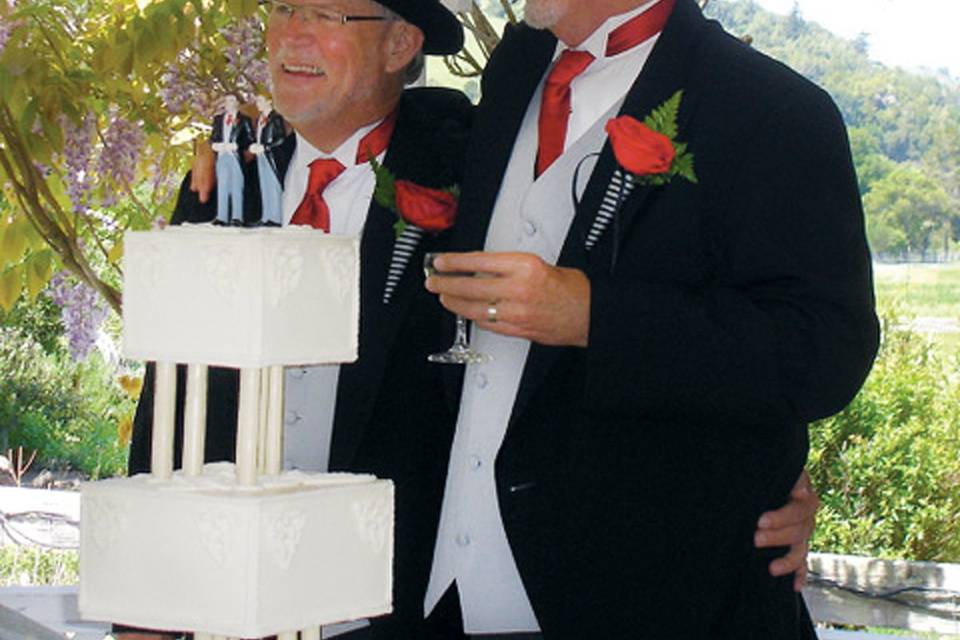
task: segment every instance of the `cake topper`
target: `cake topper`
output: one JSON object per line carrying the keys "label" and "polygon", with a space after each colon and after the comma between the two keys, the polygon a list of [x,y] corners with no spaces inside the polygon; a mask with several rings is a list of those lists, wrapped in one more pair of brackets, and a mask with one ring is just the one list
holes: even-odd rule
{"label": "cake topper", "polygon": [[253,127],[250,118],[239,112],[239,101],[236,95],[228,94],[223,99],[223,112],[215,116],[211,138],[212,148],[217,155],[216,170],[218,198],[217,203],[217,213],[214,224],[239,226],[243,224],[243,190],[244,186],[243,163],[243,154],[253,142]]}
{"label": "cake topper", "polygon": [[275,110],[269,97],[260,94],[256,99],[259,116],[257,121],[255,142],[248,149],[256,158],[262,206],[262,213],[260,224],[264,226],[281,226],[282,187],[275,151],[282,144],[287,134],[282,116]]}

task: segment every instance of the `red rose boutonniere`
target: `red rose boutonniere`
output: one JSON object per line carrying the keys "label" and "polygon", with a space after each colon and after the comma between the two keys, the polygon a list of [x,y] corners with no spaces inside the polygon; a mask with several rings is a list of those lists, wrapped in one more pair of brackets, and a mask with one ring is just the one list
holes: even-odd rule
{"label": "red rose boutonniere", "polygon": [[408,223],[432,233],[438,233],[451,227],[456,217],[458,206],[459,189],[456,185],[445,189],[432,189],[406,180],[398,179],[387,169],[371,157],[370,162],[376,177],[374,197],[378,204],[396,213],[399,218],[394,225],[397,238],[402,235]]}
{"label": "red rose boutonniere", "polygon": [[642,123],[630,116],[621,116],[607,122],[606,127],[616,159],[621,166],[634,177],[635,182],[640,184],[661,185],[668,183],[675,175],[697,184],[693,163],[693,155],[687,151],[687,144],[677,140],[677,117],[682,96],[682,89],[647,116]]}

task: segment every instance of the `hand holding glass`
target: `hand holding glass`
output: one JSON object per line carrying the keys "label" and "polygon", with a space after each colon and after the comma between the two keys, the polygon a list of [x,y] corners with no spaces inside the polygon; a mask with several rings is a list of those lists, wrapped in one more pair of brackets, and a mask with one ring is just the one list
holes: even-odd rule
{"label": "hand holding glass", "polygon": [[[491,361],[491,356],[473,350],[468,344],[466,319],[457,313],[456,318],[456,332],[453,345],[445,352],[435,353],[428,356],[430,362],[450,364],[479,364]],[[443,254],[437,253],[427,253],[424,257],[424,271],[426,278],[435,275],[450,277],[473,277],[477,274],[470,272],[439,272],[434,265],[435,258]]]}

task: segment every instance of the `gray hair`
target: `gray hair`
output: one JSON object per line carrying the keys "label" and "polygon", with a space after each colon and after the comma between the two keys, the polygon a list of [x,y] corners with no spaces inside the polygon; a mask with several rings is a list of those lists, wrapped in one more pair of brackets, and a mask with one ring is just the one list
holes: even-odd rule
{"label": "gray hair", "polygon": [[[417,82],[423,74],[426,62],[424,53],[421,48],[402,72],[403,81],[405,85],[411,85]],[[403,17],[387,7],[380,5],[384,16],[391,20],[405,21]]]}

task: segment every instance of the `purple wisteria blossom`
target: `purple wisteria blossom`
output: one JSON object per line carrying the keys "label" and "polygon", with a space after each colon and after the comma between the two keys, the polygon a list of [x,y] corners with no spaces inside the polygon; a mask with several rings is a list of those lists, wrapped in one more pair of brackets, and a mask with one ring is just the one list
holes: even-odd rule
{"label": "purple wisteria blossom", "polygon": [[95,119],[93,114],[88,113],[79,125],[66,117],[61,117],[61,127],[64,133],[65,142],[63,152],[66,168],[67,193],[73,205],[75,213],[83,213],[89,207],[89,197],[93,182],[90,169],[95,131]]}
{"label": "purple wisteria blossom", "polygon": [[102,324],[108,313],[108,308],[94,289],[83,283],[74,281],[66,272],[59,272],[52,278],[48,287],[48,295],[61,309],[61,319],[68,342],[71,355],[76,362],[85,360],[96,342]]}
{"label": "purple wisteria blossom", "polygon": [[97,172],[104,185],[103,206],[108,207],[117,202],[116,185],[134,182],[137,163],[145,138],[140,126],[117,115],[116,110],[111,110],[109,117],[110,123],[104,135],[104,144],[97,163]]}
{"label": "purple wisteria blossom", "polygon": [[19,21],[11,20],[7,17],[0,15],[0,55],[2,55],[8,41],[13,32],[19,25]]}
{"label": "purple wisteria blossom", "polygon": [[182,51],[175,63],[169,64],[161,78],[160,96],[168,111],[177,114],[189,111],[204,120],[214,117],[218,98],[225,92],[236,93],[242,101],[249,102],[260,92],[269,86],[269,71],[264,55],[264,37],[262,25],[256,17],[233,22],[219,31],[225,43],[222,52],[227,64],[226,72],[231,86],[224,86],[205,72],[195,46]]}

